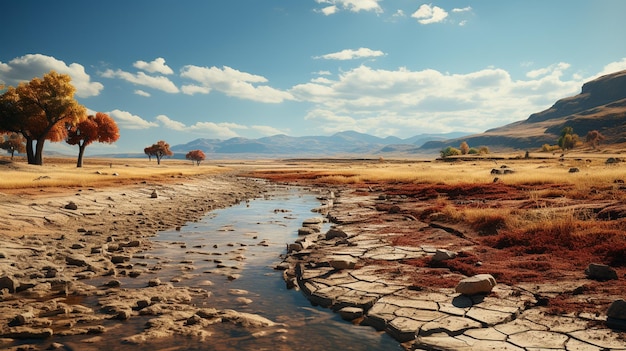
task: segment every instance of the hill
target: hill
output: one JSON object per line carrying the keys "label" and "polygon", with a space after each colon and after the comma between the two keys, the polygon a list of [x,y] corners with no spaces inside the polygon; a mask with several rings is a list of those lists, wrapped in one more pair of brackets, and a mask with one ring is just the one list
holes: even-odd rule
{"label": "hill", "polygon": [[534,149],[539,148],[544,144],[555,144],[562,129],[567,126],[573,128],[575,133],[584,138],[587,133],[592,130],[598,130],[606,137],[605,144],[622,143],[626,142],[626,70],[602,76],[584,84],[580,93],[574,96],[561,99],[548,109],[531,115],[526,120],[513,123],[478,134],[442,141],[430,141],[421,146],[421,150],[435,149],[440,150],[448,146],[458,146],[462,141],[466,141],[472,146],[488,146],[493,149]]}
{"label": "hill", "polygon": [[237,153],[239,158],[243,155],[270,156],[280,156],[317,157],[321,156],[360,155],[376,156],[380,154],[396,153],[407,153],[414,154],[418,148],[426,142],[432,140],[446,140],[468,134],[459,132],[443,134],[423,134],[405,139],[394,137],[382,138],[353,131],[345,131],[329,136],[314,136],[294,137],[282,134],[256,139],[250,139],[238,137],[225,140],[200,138],[185,144],[174,145],[170,149],[177,155],[183,155],[192,150],[199,149],[206,153],[232,155]]}

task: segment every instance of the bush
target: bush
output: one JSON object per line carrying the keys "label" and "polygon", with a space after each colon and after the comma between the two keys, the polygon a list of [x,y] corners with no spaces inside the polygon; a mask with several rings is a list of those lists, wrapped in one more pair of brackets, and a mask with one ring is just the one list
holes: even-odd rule
{"label": "bush", "polygon": [[490,152],[489,148],[486,146],[482,146],[480,147],[479,148],[479,152],[481,155],[484,154],[489,154]]}
{"label": "bush", "polygon": [[459,149],[449,146],[440,151],[442,158],[450,157],[448,156],[456,156],[461,155],[461,151]]}
{"label": "bush", "polygon": [[480,153],[478,149],[474,148],[470,148],[468,152],[468,154],[475,155]]}

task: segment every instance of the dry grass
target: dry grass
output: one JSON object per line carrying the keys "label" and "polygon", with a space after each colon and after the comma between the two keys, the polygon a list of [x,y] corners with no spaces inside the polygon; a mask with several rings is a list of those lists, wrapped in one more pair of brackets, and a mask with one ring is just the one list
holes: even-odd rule
{"label": "dry grass", "polygon": [[0,158],[0,191],[34,188],[79,187],[93,187],[124,184],[141,180],[160,180],[204,174],[215,174],[231,170],[227,168],[204,164],[195,167],[190,161],[185,162],[181,160],[163,160],[160,166],[153,159],[150,163],[147,159],[90,159],[86,161],[82,168],[76,168],[75,159],[63,158],[46,158],[44,166],[28,165],[24,160],[18,159],[12,162],[7,158]]}

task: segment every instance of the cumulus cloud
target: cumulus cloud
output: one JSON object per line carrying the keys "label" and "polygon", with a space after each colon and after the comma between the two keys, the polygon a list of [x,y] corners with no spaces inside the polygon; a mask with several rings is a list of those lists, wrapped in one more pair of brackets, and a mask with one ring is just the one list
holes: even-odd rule
{"label": "cumulus cloud", "polygon": [[444,21],[448,17],[448,13],[443,9],[437,6],[433,6],[432,4],[422,4],[411,16],[412,18],[416,18],[420,24],[427,24],[438,23]]}
{"label": "cumulus cloud", "polygon": [[204,134],[208,133],[212,138],[225,139],[236,137],[239,137],[237,130],[252,130],[263,136],[274,135],[284,133],[284,132],[274,127],[259,125],[248,126],[230,122],[214,123],[216,122],[196,122],[195,124],[188,126],[181,122],[171,119],[165,115],[160,115],[155,118],[165,127],[175,131],[191,132],[199,134]]}
{"label": "cumulus cloud", "polygon": [[145,97],[150,97],[151,95],[151,94],[142,90],[138,90],[140,89],[134,91],[134,94]]}
{"label": "cumulus cloud", "polygon": [[431,69],[416,71],[401,67],[394,70],[376,69],[363,65],[342,73],[335,79],[314,79],[309,82],[295,86],[289,91],[299,100],[312,103],[314,107],[306,114],[305,119],[315,123],[325,131],[346,130],[350,129],[369,133],[425,129],[442,132],[450,131],[451,126],[462,126],[466,132],[481,132],[487,129],[527,118],[530,114],[547,108],[557,100],[577,93],[584,80],[576,76],[565,79],[569,64],[559,63],[529,74],[526,79],[514,80],[506,70],[494,67],[490,67],[472,72],[452,74]]}
{"label": "cumulus cloud", "polygon": [[357,12],[364,11],[369,12],[382,13],[383,11],[382,7],[378,4],[381,0],[316,0],[318,4],[328,5],[318,11],[328,16],[336,13],[341,10],[347,10],[353,12]]}
{"label": "cumulus cloud", "polygon": [[133,65],[134,67],[147,72],[152,73],[158,73],[168,75],[173,74],[173,70],[165,64],[165,59],[160,57],[150,62],[140,61],[136,61]]}
{"label": "cumulus cloud", "polygon": [[107,113],[111,117],[112,117],[121,128],[132,129],[147,129],[153,127],[158,127],[158,124],[154,122],[150,122],[145,120],[139,116],[131,114],[132,113],[116,109]]}
{"label": "cumulus cloud", "polygon": [[619,61],[611,63],[605,66],[602,71],[597,74],[594,78],[600,77],[600,76],[617,72],[617,71],[626,70],[626,57],[624,58],[623,58]]}
{"label": "cumulus cloud", "polygon": [[384,56],[384,52],[378,50],[374,50],[367,48],[360,48],[356,50],[348,49],[342,50],[342,51],[314,57],[316,59],[339,60],[349,60],[361,58],[366,58]]}
{"label": "cumulus cloud", "polygon": [[91,77],[85,71],[84,66],[76,63],[72,63],[68,65],[64,62],[53,57],[40,54],[30,54],[15,58],[7,63],[0,62],[0,81],[7,85],[15,86],[24,81],[29,81],[36,77],[42,77],[50,71],[53,70],[59,73],[68,75],[72,78],[71,82],[76,89],[76,96],[84,98],[99,95],[104,87],[100,82],[91,82]]}
{"label": "cumulus cloud", "polygon": [[184,67],[181,72],[181,77],[195,81],[196,83],[183,86],[183,93],[192,95],[198,93],[203,93],[207,94],[214,90],[219,91],[229,96],[260,102],[269,103],[279,103],[284,101],[293,99],[290,93],[273,88],[267,85],[259,85],[268,81],[265,77],[244,72],[225,66],[222,68],[214,67],[202,67],[189,65]]}
{"label": "cumulus cloud", "polygon": [[178,93],[179,91],[175,84],[166,77],[162,76],[150,76],[143,72],[132,73],[123,71],[119,69],[117,70],[108,69],[102,73],[101,76],[107,78],[118,78],[134,84],[148,87],[170,93]]}

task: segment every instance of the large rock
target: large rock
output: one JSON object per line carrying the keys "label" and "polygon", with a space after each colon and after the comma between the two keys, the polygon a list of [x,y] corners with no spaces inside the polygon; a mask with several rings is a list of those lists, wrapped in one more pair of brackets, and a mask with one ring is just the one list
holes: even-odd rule
{"label": "large rock", "polygon": [[626,301],[622,299],[618,299],[613,302],[610,306],[607,312],[607,317],[625,320],[626,322]]}
{"label": "large rock", "polygon": [[437,249],[434,256],[432,258],[433,261],[437,261],[437,262],[446,260],[453,259],[457,256],[456,252],[444,249]]}
{"label": "large rock", "polygon": [[618,279],[617,272],[612,268],[607,265],[594,263],[590,263],[585,270],[585,273],[589,279],[601,281],[614,280]]}
{"label": "large rock", "polygon": [[5,289],[9,289],[7,290],[11,293],[15,293],[17,288],[20,286],[19,281],[13,277],[5,275],[5,276],[0,277],[0,290]]}
{"label": "large rock", "polygon": [[334,228],[330,228],[325,235],[325,239],[327,240],[331,240],[335,238],[346,238],[349,236],[343,230],[336,228],[332,227]]}
{"label": "large rock", "polygon": [[458,284],[455,289],[456,292],[465,295],[487,294],[490,293],[496,284],[496,280],[492,275],[488,274],[479,274],[474,276],[461,280]]}
{"label": "large rock", "polygon": [[358,260],[355,258],[349,255],[336,255],[328,258],[328,261],[329,265],[335,269],[339,270],[346,269],[354,269],[356,264]]}

